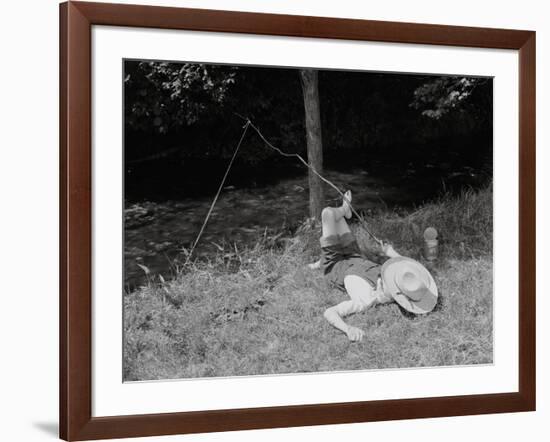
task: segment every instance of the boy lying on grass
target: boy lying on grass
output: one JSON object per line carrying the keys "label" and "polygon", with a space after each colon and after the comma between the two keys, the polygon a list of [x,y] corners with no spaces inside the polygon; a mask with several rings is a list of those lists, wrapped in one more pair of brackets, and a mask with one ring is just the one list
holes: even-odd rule
{"label": "boy lying on grass", "polygon": [[382,266],[366,259],[362,255],[357,242],[346,221],[351,217],[351,191],[346,191],[342,206],[336,208],[326,207],[322,212],[322,236],[320,240],[322,254],[320,260],[308,266],[312,269],[321,268],[331,284],[349,295],[350,299],[326,309],[324,316],[330,324],[345,333],[350,341],[361,341],[364,336],[364,331],[345,323],[343,317],[363,311],[378,303],[396,302],[411,313],[422,314],[431,311],[436,304],[438,294],[435,282],[429,272],[419,263],[409,258],[400,256],[390,244],[384,243],[381,251],[390,259]]}

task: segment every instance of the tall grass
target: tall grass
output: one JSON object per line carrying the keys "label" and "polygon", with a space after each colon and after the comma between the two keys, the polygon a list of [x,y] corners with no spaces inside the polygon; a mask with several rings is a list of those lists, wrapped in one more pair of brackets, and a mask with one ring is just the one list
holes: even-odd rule
{"label": "tall grass", "polygon": [[[192,262],[168,281],[153,277],[144,286],[124,297],[124,380],[135,380],[264,374],[490,363],[492,356],[492,189],[488,187],[479,191],[467,191],[456,197],[445,196],[412,211],[379,211],[368,216],[371,228],[378,236],[390,240],[401,253],[421,260],[422,233],[427,226],[435,226],[440,233],[441,248],[439,261],[430,266],[440,290],[440,301],[433,313],[423,316],[405,315],[396,304],[377,306],[364,313],[349,318],[350,323],[366,331],[366,337],[361,343],[351,344],[322,318],[324,309],[345,299],[346,295],[330,288],[320,273],[309,270],[306,265],[319,256],[319,226],[307,221],[290,237],[262,235],[253,246],[240,249],[230,244],[220,244],[218,253],[207,260]],[[374,250],[374,243],[358,225],[351,226],[370,259],[383,260]]]}
{"label": "tall grass", "polygon": [[[441,195],[437,200],[410,211],[378,211],[368,218],[371,229],[379,236],[388,240],[397,246],[398,250],[409,256],[420,257],[420,242],[424,229],[430,226],[435,227],[439,233],[439,242],[441,257],[463,259],[492,254],[493,244],[493,203],[492,184],[480,190],[469,189],[454,197],[448,194]],[[376,245],[367,235],[364,230],[359,229],[355,232],[364,248],[372,248]]]}

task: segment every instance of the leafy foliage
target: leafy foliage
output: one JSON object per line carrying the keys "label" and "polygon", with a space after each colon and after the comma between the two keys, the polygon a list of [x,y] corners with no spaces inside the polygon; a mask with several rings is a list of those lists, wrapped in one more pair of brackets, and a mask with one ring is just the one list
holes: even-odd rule
{"label": "leafy foliage", "polygon": [[[269,141],[285,151],[305,155],[304,103],[297,69],[147,61],[125,61],[125,142],[126,190],[139,199],[148,194],[156,198],[164,195],[185,196],[200,188],[205,193],[211,192],[212,176],[221,176],[241,135],[244,117],[251,119]],[[389,165],[415,153],[420,158],[430,149],[434,149],[434,157],[440,152],[450,152],[449,140],[463,147],[472,147],[468,152],[460,148],[461,155],[482,155],[490,149],[490,134],[492,130],[492,80],[466,77],[429,77],[418,75],[339,71],[319,71],[319,87],[324,158],[327,167],[354,166],[371,170],[377,164]],[[266,147],[255,133],[248,133],[242,143],[238,158],[232,170],[232,176],[244,180],[234,184],[252,186],[284,170],[291,176],[296,165]]]}
{"label": "leafy foliage", "polygon": [[487,84],[488,80],[484,78],[464,77],[437,77],[434,79],[424,83],[414,91],[414,99],[411,106],[422,111],[422,115],[435,119],[439,119],[453,111],[462,111],[466,109],[470,98],[478,86]]}
{"label": "leafy foliage", "polygon": [[[303,137],[303,110],[300,106],[301,94],[299,83],[295,71],[205,64],[127,61],[125,69],[126,158],[130,161],[143,158],[157,159],[155,152],[171,149],[171,157],[206,159],[214,157],[221,159],[229,157],[242,128],[242,116],[250,118],[275,142],[284,148],[295,148],[300,145]],[[254,165],[273,157],[273,153],[257,146],[258,140],[246,139],[242,149],[243,156],[249,164]],[[179,149],[172,150],[173,145],[178,145]]]}
{"label": "leafy foliage", "polygon": [[126,96],[126,121],[130,128],[137,130],[151,127],[160,134],[166,133],[170,130],[194,124],[202,117],[223,105],[228,92],[235,82],[235,78],[238,68],[194,63],[177,64],[165,62],[129,62],[126,66],[125,86]]}

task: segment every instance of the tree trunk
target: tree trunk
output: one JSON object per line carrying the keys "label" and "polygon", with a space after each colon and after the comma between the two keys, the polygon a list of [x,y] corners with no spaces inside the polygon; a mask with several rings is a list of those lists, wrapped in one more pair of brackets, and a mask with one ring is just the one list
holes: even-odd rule
{"label": "tree trunk", "polygon": [[[322,139],[320,113],[320,105],[318,87],[318,71],[308,69],[306,70],[300,70],[300,75],[304,101],[308,164],[320,174],[323,174],[323,162]],[[309,201],[310,217],[320,219],[321,212],[324,205],[323,182],[313,171],[309,170]]]}

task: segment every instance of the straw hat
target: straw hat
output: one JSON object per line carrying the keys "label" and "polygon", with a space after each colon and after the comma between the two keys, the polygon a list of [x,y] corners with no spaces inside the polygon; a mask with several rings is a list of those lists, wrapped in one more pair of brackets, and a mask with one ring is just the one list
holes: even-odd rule
{"label": "straw hat", "polygon": [[383,264],[381,271],[381,276],[385,293],[390,294],[398,304],[410,312],[417,314],[422,314],[430,312],[436,306],[438,295],[437,287],[433,278],[427,269],[420,263],[412,259],[404,257],[397,257],[390,259]]}

